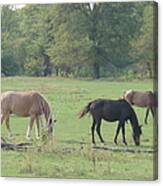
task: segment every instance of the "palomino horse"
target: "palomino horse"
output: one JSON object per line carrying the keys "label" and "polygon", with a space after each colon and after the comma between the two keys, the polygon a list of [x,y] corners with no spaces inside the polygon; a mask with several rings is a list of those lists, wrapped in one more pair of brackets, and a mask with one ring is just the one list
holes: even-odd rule
{"label": "palomino horse", "polygon": [[145,122],[147,125],[147,120],[149,113],[149,111],[151,111],[153,118],[155,114],[156,100],[155,95],[154,93],[150,91],[142,92],[130,90],[129,90],[125,92],[124,93],[123,98],[127,100],[130,104],[140,107],[146,107],[147,109],[145,118]]}
{"label": "palomino horse", "polygon": [[122,127],[122,132],[123,142],[126,146],[127,144],[125,137],[125,121],[130,120],[133,132],[133,139],[135,143],[135,145],[139,145],[140,143],[140,136],[142,132],[141,131],[141,126],[139,126],[137,117],[133,109],[127,101],[123,99],[119,100],[113,100],[101,99],[97,99],[87,104],[87,105],[79,114],[79,118],[82,118],[86,113],[90,112],[91,116],[92,114],[93,121],[91,129],[92,133],[92,143],[94,143],[95,145],[94,132],[96,127],[96,131],[99,137],[101,142],[104,143],[104,141],[101,135],[100,131],[101,123],[102,119],[103,119],[110,122],[119,121],[114,140],[114,141],[117,145],[117,138],[120,130]]}
{"label": "palomino horse", "polygon": [[9,123],[10,114],[15,114],[22,117],[30,117],[30,123],[29,123],[27,132],[26,136],[29,140],[31,137],[31,133],[34,121],[36,120],[36,138],[40,138],[39,117],[44,114],[47,126],[47,131],[48,133],[52,133],[53,129],[53,123],[52,114],[48,103],[43,96],[39,94],[40,93],[34,91],[24,92],[7,91],[1,94],[1,125],[5,119],[5,123],[8,130],[10,138],[12,135]]}

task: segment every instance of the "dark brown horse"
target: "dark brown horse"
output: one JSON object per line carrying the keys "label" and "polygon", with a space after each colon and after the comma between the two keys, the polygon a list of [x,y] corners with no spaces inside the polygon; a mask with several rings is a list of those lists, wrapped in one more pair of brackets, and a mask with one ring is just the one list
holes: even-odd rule
{"label": "dark brown horse", "polygon": [[86,113],[90,112],[91,116],[92,114],[93,121],[91,129],[92,133],[92,143],[94,143],[95,145],[94,132],[96,127],[96,131],[99,137],[101,142],[104,143],[104,141],[101,135],[100,128],[102,119],[103,119],[110,122],[119,121],[114,140],[114,141],[117,145],[117,138],[120,130],[122,127],[122,130],[123,142],[126,146],[127,144],[125,137],[125,121],[130,120],[133,132],[133,139],[136,145],[140,145],[141,126],[139,126],[137,117],[133,109],[127,101],[123,99],[119,100],[110,100],[102,99],[98,99],[88,103],[88,104],[79,114],[79,118],[82,118]]}
{"label": "dark brown horse", "polygon": [[145,119],[146,120],[144,120],[147,125],[147,120],[149,113],[150,110],[153,117],[155,116],[155,108],[157,104],[156,103],[156,98],[155,94],[151,91],[142,92],[138,91],[129,90],[125,92],[124,93],[123,98],[129,102],[131,104],[139,107],[143,107],[147,108]]}

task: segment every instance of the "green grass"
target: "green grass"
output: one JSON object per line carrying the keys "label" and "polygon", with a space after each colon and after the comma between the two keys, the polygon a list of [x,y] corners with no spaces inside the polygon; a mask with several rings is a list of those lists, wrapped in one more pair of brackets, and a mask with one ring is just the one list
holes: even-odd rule
{"label": "green grass", "polygon": [[[38,147],[41,143],[40,141],[34,141],[36,146],[34,149],[27,150],[26,152],[8,151],[1,151],[2,165],[1,164],[2,170],[1,172],[2,176],[35,177],[68,178],[110,179],[144,180],[154,180],[153,160],[154,156],[155,155],[146,153],[133,153],[115,152],[100,150],[94,150],[91,146],[91,134],[90,136],[91,118],[89,115],[80,120],[77,117],[77,113],[91,100],[98,98],[107,98],[116,99],[121,97],[124,90],[130,89],[143,90],[152,90],[153,82],[148,80],[142,81],[120,82],[105,80],[78,80],[48,77],[46,78],[12,77],[13,78],[2,78],[2,91],[13,90],[21,91],[28,90],[36,90],[42,93],[48,100],[52,108],[54,114],[57,120],[54,133],[55,135],[53,140],[44,146]],[[14,136],[13,143],[26,142],[25,136],[29,119],[30,118],[20,118],[16,116],[11,116],[11,125]],[[143,126],[143,134],[141,138],[141,148],[153,148],[153,120],[150,114],[149,119],[149,124]],[[108,146],[115,146],[113,140],[117,123],[109,123],[104,121],[102,127],[102,134]],[[128,123],[126,126],[126,134],[128,145],[129,147],[136,148],[133,142],[131,128]],[[134,107],[140,123],[144,124],[145,109]],[[2,125],[2,136],[6,138],[7,136],[7,131],[5,125]],[[121,141],[121,133],[118,138],[119,146],[124,146]],[[96,139],[97,145],[101,145],[97,136],[96,134]],[[33,139],[35,139],[34,130],[33,131]],[[71,151],[71,149],[76,149],[75,151]]]}

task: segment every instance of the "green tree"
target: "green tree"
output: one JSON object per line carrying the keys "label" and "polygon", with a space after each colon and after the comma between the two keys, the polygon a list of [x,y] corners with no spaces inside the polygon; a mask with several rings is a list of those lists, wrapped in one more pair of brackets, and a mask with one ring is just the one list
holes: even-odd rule
{"label": "green tree", "polygon": [[134,57],[138,64],[144,67],[144,73],[146,72],[149,77],[152,78],[154,73],[153,71],[155,62],[155,56],[157,52],[157,45],[156,43],[157,41],[155,37],[157,33],[157,22],[156,17],[157,19],[156,11],[156,7],[153,2],[149,3],[146,3],[144,7],[143,18],[143,23],[141,28],[141,32],[139,36],[132,44],[132,51],[133,59]]}
{"label": "green tree", "polygon": [[[152,33],[153,35],[152,26],[153,22],[152,3],[126,2],[124,3],[121,2],[117,3],[93,3],[65,4],[43,5],[27,5],[21,9],[14,9],[13,7],[7,6],[2,7],[2,71],[6,74],[25,74],[35,76],[44,76],[51,75],[55,71],[56,75],[63,75],[68,76],[69,74],[77,76],[77,73],[96,78],[100,78],[102,71],[108,74],[113,69],[122,69],[132,63],[137,63],[142,62],[150,72],[152,68],[153,48]],[[14,71],[13,65],[16,67]]]}
{"label": "green tree", "polygon": [[81,64],[89,64],[92,69],[92,74],[94,78],[100,78],[100,67],[105,64],[110,63],[118,67],[124,67],[131,62],[129,58],[130,42],[136,35],[140,27],[140,8],[134,3],[95,3],[93,4],[87,3],[83,4],[69,4],[55,5],[52,12],[56,15],[54,18],[54,32],[55,44],[49,48],[49,55],[53,61],[57,64],[73,65],[78,63]]}
{"label": "green tree", "polygon": [[31,75],[44,76],[51,75],[52,71],[51,64],[49,58],[46,51],[49,44],[50,46],[50,40],[48,37],[48,28],[50,25],[48,16],[48,12],[47,8],[49,8],[48,4],[43,6],[41,5],[26,5],[20,12],[20,16],[22,17],[22,21],[20,23],[20,29],[21,33],[20,40],[22,42],[18,43],[22,45],[22,49],[23,51],[19,54],[24,53],[25,56],[23,65],[25,70],[27,74]]}
{"label": "green tree", "polygon": [[15,39],[17,38],[18,34],[18,28],[17,21],[18,19],[17,12],[15,12],[12,8],[12,6],[2,6],[1,11],[1,20],[2,18],[1,27],[1,49],[1,70],[2,74],[7,75],[5,76],[15,75],[19,73],[19,66],[16,60],[14,53],[14,47]]}
{"label": "green tree", "polygon": [[52,23],[53,25],[52,30],[53,28],[53,37],[54,39],[51,45],[48,50],[48,53],[51,59],[55,66],[62,70],[64,70],[66,75],[68,74],[70,68],[73,68],[73,66],[79,64],[88,62],[88,55],[91,44],[88,37],[86,28],[87,26],[87,22],[86,17],[82,14],[81,13],[79,9],[80,4],[63,4],[61,5],[53,5],[50,12],[53,18]]}

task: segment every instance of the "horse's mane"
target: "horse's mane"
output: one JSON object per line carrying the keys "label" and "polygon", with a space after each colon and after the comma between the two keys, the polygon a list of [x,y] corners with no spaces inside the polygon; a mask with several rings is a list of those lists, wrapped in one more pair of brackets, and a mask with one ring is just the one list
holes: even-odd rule
{"label": "horse's mane", "polygon": [[44,115],[47,122],[48,122],[49,118],[50,120],[51,115],[51,111],[50,106],[48,102],[44,96],[40,94],[38,94],[39,96],[38,95],[38,100],[40,107],[40,109]]}

